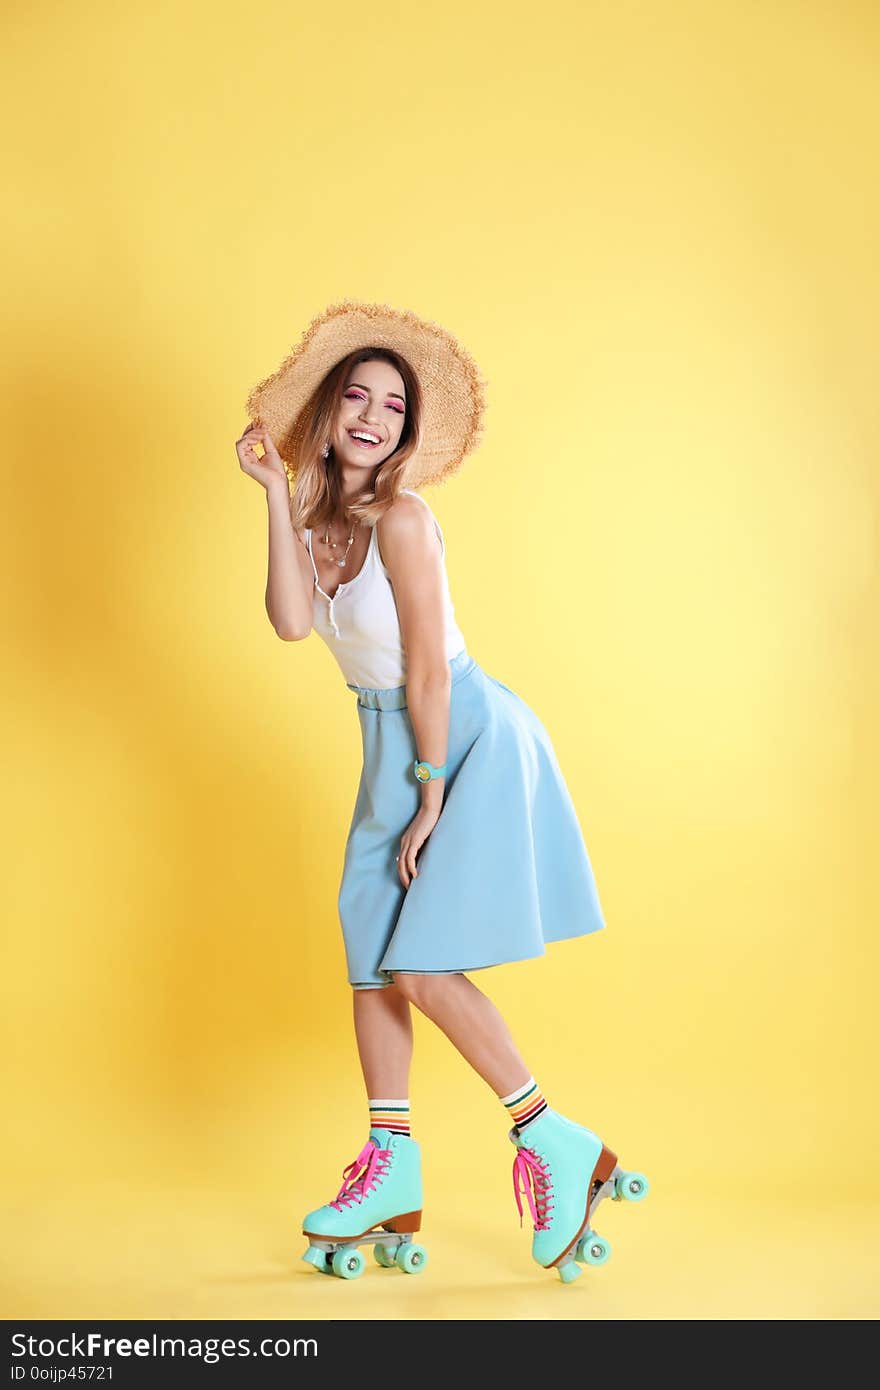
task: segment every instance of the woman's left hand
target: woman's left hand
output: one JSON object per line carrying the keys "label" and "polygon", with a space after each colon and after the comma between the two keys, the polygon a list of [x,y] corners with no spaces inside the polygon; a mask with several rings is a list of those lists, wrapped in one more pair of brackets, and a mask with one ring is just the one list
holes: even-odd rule
{"label": "woman's left hand", "polygon": [[412,879],[419,876],[416,864],[416,856],[438,821],[440,816],[440,809],[422,806],[401,837],[401,846],[397,861],[398,874],[404,887],[408,888]]}

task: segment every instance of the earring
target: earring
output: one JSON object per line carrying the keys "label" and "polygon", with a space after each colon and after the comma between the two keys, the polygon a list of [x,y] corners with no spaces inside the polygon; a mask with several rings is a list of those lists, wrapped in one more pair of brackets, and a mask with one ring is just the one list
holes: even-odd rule
{"label": "earring", "polygon": [[324,459],[326,459],[329,455],[330,447],[329,442],[326,442],[323,447],[321,452]]}

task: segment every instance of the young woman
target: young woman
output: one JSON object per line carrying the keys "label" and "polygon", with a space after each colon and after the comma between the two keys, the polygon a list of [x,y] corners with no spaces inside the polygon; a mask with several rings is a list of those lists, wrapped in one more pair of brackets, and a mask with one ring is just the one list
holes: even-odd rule
{"label": "young woman", "polygon": [[603,1196],[636,1200],[648,1191],[644,1176],[625,1172],[599,1137],[551,1109],[496,1007],[468,976],[472,971],[544,954],[546,943],[589,934],[605,926],[586,846],[549,735],[527,703],[477,664],[457,623],[446,574],[444,533],[414,485],[441,481],[460,466],[481,435],[485,386],[471,357],[446,330],[407,311],[345,299],[316,318],[280,369],[252,390],[246,406],[252,423],[235,445],[241,468],[266,489],[269,513],[268,616],[280,638],[300,641],[315,629],[330,648],[357,700],[364,761],[347,841],[338,902],[353,1000],[355,1030],[370,1112],[370,1134],[333,1200],[306,1215],[302,1229],[311,1242],[304,1258],[322,1271],[355,1278],[365,1265],[357,1245],[372,1243],[378,1263],[414,1272],[425,1264],[426,1251],[411,1241],[422,1220],[420,1149],[410,1132],[409,1077],[413,1041],[411,1005],[436,1024],[497,1095],[512,1126],[515,1200],[525,1194],[534,1223],[533,1258],[568,1282],[581,1272],[578,1262],[603,1263],[610,1246],[590,1228],[590,1216]]}

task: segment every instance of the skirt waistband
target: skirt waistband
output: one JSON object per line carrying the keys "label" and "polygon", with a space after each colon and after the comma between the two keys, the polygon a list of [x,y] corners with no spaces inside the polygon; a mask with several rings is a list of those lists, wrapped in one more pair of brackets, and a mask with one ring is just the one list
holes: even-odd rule
{"label": "skirt waistband", "polygon": [[[357,703],[366,708],[382,710],[393,710],[407,708],[407,685],[390,688],[369,688],[346,682],[347,687],[357,693],[358,697]],[[448,661],[453,685],[470,673],[477,664],[475,658],[465,648]]]}

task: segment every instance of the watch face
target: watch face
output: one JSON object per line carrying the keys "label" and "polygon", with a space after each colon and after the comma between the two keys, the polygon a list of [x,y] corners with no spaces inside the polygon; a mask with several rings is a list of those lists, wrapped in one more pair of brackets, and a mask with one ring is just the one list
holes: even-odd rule
{"label": "watch face", "polygon": [[430,770],[425,763],[419,763],[416,768],[416,777],[422,781],[426,781],[430,779]]}

